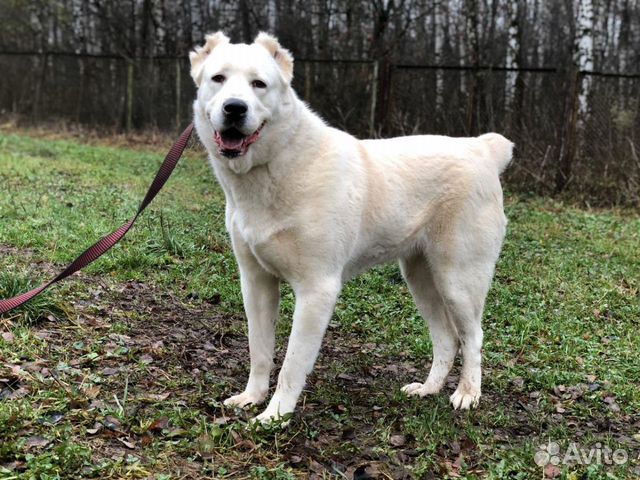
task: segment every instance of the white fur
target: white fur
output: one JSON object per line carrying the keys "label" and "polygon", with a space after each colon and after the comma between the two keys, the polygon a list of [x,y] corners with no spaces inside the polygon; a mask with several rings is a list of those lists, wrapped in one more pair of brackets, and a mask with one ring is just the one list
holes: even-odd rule
{"label": "white fur", "polygon": [[[251,368],[246,390],[224,402],[239,407],[266,400],[274,350],[274,326],[278,316],[280,280],[288,281],[297,296],[292,331],[276,389],[265,411],[256,418],[265,422],[293,411],[317,356],[337,298],[344,282],[374,265],[397,259],[418,307],[430,326],[435,358],[425,383],[413,383],[402,388],[408,395],[424,395],[440,392],[460,347],[464,360],[458,387],[450,399],[454,407],[465,409],[477,404],[481,391],[482,312],[506,227],[499,174],[511,160],[512,143],[494,132],[475,138],[453,138],[441,136],[418,136],[362,141],[328,126],[302,103],[291,88],[292,58],[273,38],[262,33],[253,45],[231,44],[218,34],[214,47],[205,53],[204,47],[191,54],[199,93],[194,105],[196,129],[209,154],[211,164],[226,196],[226,223],[241,273],[241,286],[248,320]],[[240,98],[249,104],[247,122],[251,131],[266,121],[262,134],[245,155],[231,160],[219,155],[213,133],[222,126],[221,105],[229,97]],[[267,89],[254,89],[250,83],[257,78],[267,83]],[[210,80],[221,72],[228,78],[222,85]]]}

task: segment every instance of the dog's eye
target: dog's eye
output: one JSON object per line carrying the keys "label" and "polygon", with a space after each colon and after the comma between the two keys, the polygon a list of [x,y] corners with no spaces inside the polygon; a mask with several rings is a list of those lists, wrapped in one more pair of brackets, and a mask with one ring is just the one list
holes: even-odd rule
{"label": "dog's eye", "polygon": [[226,79],[224,75],[219,74],[212,77],[212,81],[216,82],[217,83],[223,83]]}
{"label": "dog's eye", "polygon": [[255,80],[251,82],[252,87],[256,88],[263,89],[267,87],[266,83],[260,80]]}

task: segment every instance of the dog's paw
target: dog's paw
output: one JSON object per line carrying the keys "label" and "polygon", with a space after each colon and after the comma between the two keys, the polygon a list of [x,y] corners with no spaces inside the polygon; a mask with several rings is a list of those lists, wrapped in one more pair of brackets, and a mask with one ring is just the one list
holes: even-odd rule
{"label": "dog's paw", "polygon": [[289,423],[293,415],[290,413],[285,414],[273,413],[267,409],[264,412],[250,420],[250,424],[258,424],[262,426],[269,427],[286,427]]}
{"label": "dog's paw", "polygon": [[409,396],[417,396],[424,397],[424,396],[438,393],[439,389],[433,387],[427,383],[421,383],[417,382],[415,383],[407,384],[400,390],[404,393]]}
{"label": "dog's paw", "polygon": [[248,392],[246,391],[239,394],[226,399],[223,405],[232,407],[243,408],[253,405],[259,404],[263,402],[266,398],[266,394],[261,395],[253,392]]}
{"label": "dog's paw", "polygon": [[467,386],[459,385],[454,393],[450,397],[450,401],[455,410],[466,410],[477,407],[481,394],[480,390],[471,388]]}

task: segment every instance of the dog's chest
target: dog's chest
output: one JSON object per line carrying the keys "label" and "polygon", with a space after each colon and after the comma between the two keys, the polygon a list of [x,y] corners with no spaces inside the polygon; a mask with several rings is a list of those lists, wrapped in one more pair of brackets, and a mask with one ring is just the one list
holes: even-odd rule
{"label": "dog's chest", "polygon": [[244,242],[251,246],[259,245],[265,242],[276,232],[282,228],[282,223],[278,216],[267,208],[257,205],[250,209],[241,209],[237,208],[232,210],[230,220]]}
{"label": "dog's chest", "polygon": [[258,207],[248,211],[236,210],[231,215],[232,227],[242,240],[249,248],[262,267],[274,275],[283,278],[288,278],[295,263],[297,245],[293,234],[294,230],[290,224],[278,215],[265,208]]}

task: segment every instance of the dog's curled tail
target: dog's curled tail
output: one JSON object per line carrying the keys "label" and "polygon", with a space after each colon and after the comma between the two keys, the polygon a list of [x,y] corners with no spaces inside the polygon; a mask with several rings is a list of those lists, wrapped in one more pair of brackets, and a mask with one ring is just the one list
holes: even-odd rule
{"label": "dog's curled tail", "polygon": [[479,137],[479,139],[484,140],[488,146],[490,151],[490,159],[498,167],[498,173],[502,173],[507,167],[511,161],[514,144],[503,136],[497,133],[487,133]]}

